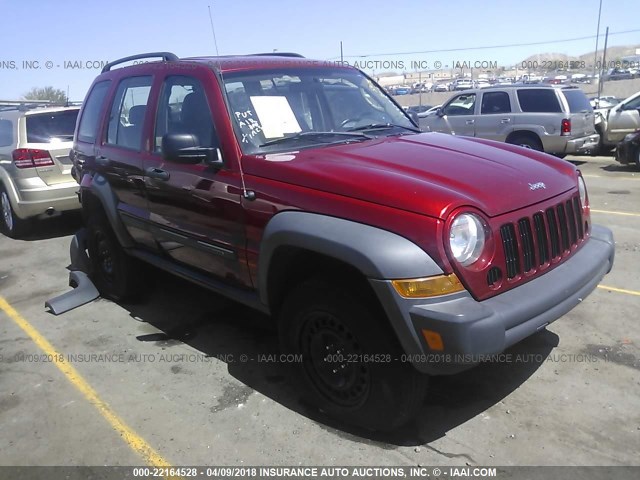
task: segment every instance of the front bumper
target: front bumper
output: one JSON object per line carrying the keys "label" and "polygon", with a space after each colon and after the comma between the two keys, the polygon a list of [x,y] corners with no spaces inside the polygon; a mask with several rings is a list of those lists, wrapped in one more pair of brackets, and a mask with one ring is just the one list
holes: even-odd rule
{"label": "front bumper", "polygon": [[[378,295],[405,351],[404,360],[411,362],[420,372],[431,374],[452,374],[472,367],[484,359],[502,352],[507,348],[542,329],[571,310],[593,291],[604,276],[611,270],[614,259],[614,242],[612,232],[604,227],[593,225],[590,238],[579,251],[561,265],[533,280],[514,289],[480,302],[476,300],[467,292],[429,299],[408,299],[398,296],[389,280],[371,280],[371,284]],[[431,351],[422,337],[422,328],[437,332],[441,335],[444,346],[442,351]]]}
{"label": "front bumper", "polygon": [[571,140],[567,142],[566,148],[564,153],[570,154],[571,153],[584,153],[596,150],[599,145],[600,135],[596,133],[589,136],[579,138]]}

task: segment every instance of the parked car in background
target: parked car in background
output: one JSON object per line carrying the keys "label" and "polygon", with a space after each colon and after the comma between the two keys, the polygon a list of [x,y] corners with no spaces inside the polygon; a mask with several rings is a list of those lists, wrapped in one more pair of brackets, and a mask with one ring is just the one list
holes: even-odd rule
{"label": "parked car in background", "polygon": [[613,96],[603,96],[599,97],[593,97],[589,98],[591,106],[595,109],[606,109],[611,108],[621,102],[621,100]]}
{"label": "parked car in background", "polygon": [[610,68],[603,76],[603,80],[621,80],[632,79],[633,77],[632,73],[628,69]]}
{"label": "parked car in background", "polygon": [[406,95],[410,94],[412,89],[410,87],[406,87],[402,86],[400,87],[396,87],[393,91],[393,95],[399,96],[400,95]]}
{"label": "parked car in background", "polygon": [[445,82],[441,83],[439,83],[435,85],[434,84],[433,91],[436,92],[446,92],[450,91],[449,84]]}
{"label": "parked car in background", "polygon": [[77,195],[78,186],[71,174],[72,164],[69,155],[79,107],[43,107],[37,104],[30,103],[23,105],[0,107],[0,198],[2,213],[0,229],[4,234],[15,238],[27,233],[32,219],[51,217],[67,211],[78,210],[80,206]]}
{"label": "parked car in background", "polygon": [[630,164],[635,164],[638,169],[640,169],[640,130],[638,130],[625,136],[623,140],[616,146],[616,160],[620,163],[625,165]]}
{"label": "parked car in background", "polygon": [[604,153],[611,150],[629,134],[634,132],[640,128],[640,92],[638,92],[610,108],[602,108],[595,111],[599,117],[596,127],[600,136],[600,141],[598,151]]}
{"label": "parked car in background", "polygon": [[454,96],[434,115],[427,116],[420,120],[421,129],[458,135],[484,138],[523,146],[562,157],[571,153],[586,153],[598,146],[599,137],[595,129],[594,113],[585,94],[577,87],[557,87],[540,85],[493,86],[489,88],[469,90]]}
{"label": "parked car in background", "polygon": [[468,79],[457,79],[453,84],[453,91],[459,91],[466,90],[474,88],[474,83],[472,80]]}
{"label": "parked car in background", "polygon": [[418,106],[411,106],[406,109],[408,112],[412,112],[416,114],[420,118],[421,118],[427,115],[429,111],[431,111],[433,107],[432,105],[420,105]]}

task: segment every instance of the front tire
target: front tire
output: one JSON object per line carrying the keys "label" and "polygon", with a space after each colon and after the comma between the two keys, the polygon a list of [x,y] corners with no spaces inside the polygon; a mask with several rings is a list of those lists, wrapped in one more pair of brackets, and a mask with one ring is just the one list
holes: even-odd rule
{"label": "front tire", "polygon": [[141,283],[139,262],[124,251],[105,215],[99,211],[91,213],[87,223],[88,235],[88,249],[91,265],[91,278],[102,296],[115,301],[129,301],[138,295]]}
{"label": "front tire", "polygon": [[375,298],[365,292],[355,292],[353,286],[340,288],[332,285],[328,280],[314,279],[304,283],[292,291],[285,301],[279,320],[280,343],[283,352],[301,355],[303,361],[292,365],[296,376],[304,386],[303,395],[318,408],[336,419],[372,430],[388,431],[396,429],[415,417],[419,410],[426,394],[427,378],[401,359],[402,351]]}
{"label": "front tire", "polygon": [[12,205],[7,191],[4,185],[0,185],[0,208],[2,212],[2,218],[0,222],[0,229],[3,234],[11,238],[19,238],[23,236],[28,232],[31,222],[27,219],[25,220],[18,217],[15,212]]}

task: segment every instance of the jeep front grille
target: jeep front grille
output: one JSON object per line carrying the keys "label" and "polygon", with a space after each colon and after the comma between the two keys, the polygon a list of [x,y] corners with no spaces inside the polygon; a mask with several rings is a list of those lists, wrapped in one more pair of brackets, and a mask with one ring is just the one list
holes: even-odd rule
{"label": "jeep front grille", "polygon": [[584,227],[582,223],[581,207],[578,197],[574,197],[541,212],[536,213],[531,217],[525,217],[518,220],[516,224],[512,223],[503,224],[500,228],[500,232],[505,261],[505,267],[507,279],[512,279],[520,274],[528,273],[537,268],[544,265],[568,252],[584,238]]}

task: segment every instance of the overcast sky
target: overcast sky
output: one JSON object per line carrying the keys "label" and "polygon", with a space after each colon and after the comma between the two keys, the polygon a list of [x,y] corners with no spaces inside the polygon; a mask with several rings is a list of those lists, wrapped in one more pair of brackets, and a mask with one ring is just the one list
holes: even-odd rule
{"label": "overcast sky", "polygon": [[[53,86],[70,92],[71,100],[82,100],[99,69],[73,68],[66,62],[109,61],[133,54],[152,51],[172,51],[179,56],[216,55],[207,6],[211,6],[219,53],[223,55],[278,51],[296,51],[310,58],[339,59],[342,40],[346,61],[405,61],[409,72],[410,60],[418,60],[429,65],[459,61],[494,61],[507,66],[539,52],[554,52],[577,55],[595,50],[595,38],[518,47],[380,56],[386,54],[543,42],[582,37],[595,37],[599,0],[538,0],[531,2],[496,0],[489,1],[475,0],[438,1],[426,0],[369,1],[235,0],[171,0],[109,0],[102,2],[86,0],[0,0],[0,100],[16,99],[33,87]],[[610,36],[609,45],[640,45],[640,0],[603,0],[601,34],[608,25],[611,32],[636,31]],[[25,67],[24,62],[38,62],[39,69]]]}

